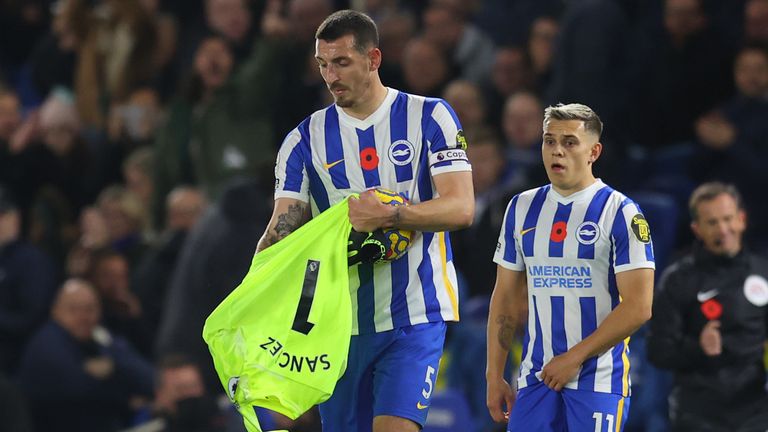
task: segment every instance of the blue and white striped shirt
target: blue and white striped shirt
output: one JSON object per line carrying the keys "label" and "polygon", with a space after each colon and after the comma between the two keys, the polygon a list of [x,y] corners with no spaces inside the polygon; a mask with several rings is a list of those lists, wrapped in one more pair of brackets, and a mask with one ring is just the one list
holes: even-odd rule
{"label": "blue and white striped shirt", "polygon": [[[414,203],[430,200],[437,194],[431,178],[437,174],[471,169],[462,145],[463,137],[459,121],[451,107],[443,100],[411,95],[389,88],[386,98],[378,109],[364,120],[353,118],[335,104],[314,113],[286,136],[277,158],[275,198],[292,198],[310,203],[314,216],[350,195],[379,186],[400,193]],[[457,282],[448,234],[441,232],[417,232],[406,255],[391,263],[373,265],[363,264],[349,268],[353,309],[353,334],[368,334],[421,323],[458,320]]]}
{"label": "blue and white striped shirt", "polygon": [[[624,195],[597,180],[594,184],[567,197],[562,196],[549,185],[523,192],[512,199],[508,207],[494,258],[496,263],[507,269],[526,272],[528,291],[528,319],[523,344],[523,351],[518,382],[518,389],[539,382],[542,368],[555,356],[563,353],[592,333],[621,301],[614,274],[633,269],[655,267],[649,228],[639,207]],[[628,348],[629,337],[601,355],[587,360],[578,375],[564,387],[629,396],[630,390]]]}

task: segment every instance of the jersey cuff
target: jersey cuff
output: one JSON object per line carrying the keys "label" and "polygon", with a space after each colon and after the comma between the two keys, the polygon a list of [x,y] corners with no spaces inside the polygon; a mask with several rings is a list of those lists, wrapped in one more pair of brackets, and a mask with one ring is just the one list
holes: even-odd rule
{"label": "jersey cuff", "polygon": [[633,270],[641,268],[646,268],[655,269],[655,263],[651,261],[642,261],[644,262],[633,263],[621,265],[614,268],[614,273],[618,273],[626,271]]}
{"label": "jersey cuff", "polygon": [[280,191],[275,191],[274,195],[274,199],[283,198],[289,198],[298,200],[309,204],[309,200],[306,195],[299,192],[290,191],[282,190],[278,190]]}
{"label": "jersey cuff", "polygon": [[494,258],[494,262],[506,269],[514,271],[523,271],[525,270],[525,266],[521,264],[511,263],[502,259],[500,259]]}

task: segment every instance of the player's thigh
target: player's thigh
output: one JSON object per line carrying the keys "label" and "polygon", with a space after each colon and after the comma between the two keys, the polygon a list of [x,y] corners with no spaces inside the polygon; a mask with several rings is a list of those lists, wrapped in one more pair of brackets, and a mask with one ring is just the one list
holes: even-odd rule
{"label": "player's thigh", "polygon": [[507,432],[527,432],[531,431],[544,432],[566,432],[565,409],[561,394],[549,388],[541,382],[521,389],[520,389],[510,415]]}
{"label": "player's thigh", "polygon": [[445,322],[420,324],[398,329],[396,339],[381,355],[376,361],[374,367],[374,416],[392,416],[410,420],[421,426],[425,424],[429,405],[435,384],[446,331]]}
{"label": "player's thigh", "polygon": [[400,417],[384,415],[380,415],[375,417],[373,421],[373,432],[417,432],[421,429],[420,425],[412,420]]}
{"label": "player's thigh", "polygon": [[563,389],[562,393],[566,411],[566,420],[570,431],[618,432],[623,431],[629,409],[630,399],[617,394],[568,389]]}

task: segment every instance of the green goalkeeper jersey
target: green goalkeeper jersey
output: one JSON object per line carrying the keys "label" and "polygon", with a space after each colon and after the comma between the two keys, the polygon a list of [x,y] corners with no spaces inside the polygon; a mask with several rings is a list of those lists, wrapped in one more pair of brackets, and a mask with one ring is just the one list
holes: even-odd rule
{"label": "green goalkeeper jersey", "polygon": [[248,431],[261,431],[252,406],[260,406],[283,414],[293,419],[330,397],[337,381],[345,371],[351,332],[352,315],[347,264],[347,242],[351,228],[348,216],[348,205],[346,199],[319,215],[284,239],[255,255],[248,273],[240,284],[207,318],[203,331],[203,337],[209,346],[219,378],[243,417]]}

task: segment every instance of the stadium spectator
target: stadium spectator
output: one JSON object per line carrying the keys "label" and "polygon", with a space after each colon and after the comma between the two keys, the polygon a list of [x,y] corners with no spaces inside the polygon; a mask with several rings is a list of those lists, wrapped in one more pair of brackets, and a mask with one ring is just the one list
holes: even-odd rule
{"label": "stadium spectator", "polygon": [[[89,137],[99,137],[107,124],[107,110],[111,103],[124,101],[135,89],[154,80],[159,72],[159,65],[155,62],[158,56],[157,29],[149,12],[136,0],[105,0],[88,9],[82,18],[87,22],[85,36],[78,45],[77,56],[78,60],[74,85],[75,99],[82,123]],[[84,0],[68,0],[78,2]]]}
{"label": "stadium spectator", "polygon": [[510,96],[505,103],[501,125],[505,142],[505,157],[508,163],[506,176],[520,178],[522,183],[535,184],[546,182],[546,172],[541,169],[541,154],[540,149],[541,143],[543,116],[543,107],[540,99],[531,92],[521,91]]}
{"label": "stadium spectator", "polygon": [[496,51],[492,68],[490,85],[485,86],[485,97],[488,102],[489,117],[496,121],[500,118],[506,99],[513,94],[517,92],[531,89],[532,79],[530,64],[525,51],[521,47],[512,46],[500,48]]}
{"label": "stadium spectator", "polygon": [[[307,112],[315,110],[329,103],[324,83],[317,75],[314,57],[314,33],[317,27],[333,9],[333,0],[272,0],[267,3],[262,25],[262,34],[273,43],[278,43],[280,47],[277,56],[282,63],[279,70],[284,83],[280,97],[293,102],[289,104],[277,104],[271,108],[277,111],[275,126],[277,138],[282,138],[296,123],[301,121]],[[268,64],[264,67],[275,69],[273,64]],[[275,147],[279,146],[279,141],[274,143]]]}
{"label": "stadium spectator", "polygon": [[22,388],[32,407],[46,415],[34,415],[35,430],[40,431],[54,430],[64,432],[114,432],[123,427],[132,414],[131,401],[151,397],[154,372],[152,366],[133,350],[126,341],[98,326],[101,309],[98,296],[91,284],[79,279],[69,279],[62,286],[56,297],[51,314],[51,318],[30,340],[23,355],[18,375],[19,382],[24,384]]}
{"label": "stadium spectator", "polygon": [[21,238],[21,219],[20,212],[8,190],[0,186],[0,375],[10,375],[16,371],[21,353],[28,339],[45,319],[57,284],[54,264],[45,254]]}
{"label": "stadium spectator", "polygon": [[98,212],[93,213],[94,217],[101,217],[106,227],[109,241],[109,247],[124,255],[132,266],[138,263],[142,257],[147,247],[147,242],[145,236],[148,225],[148,211],[142,204],[141,200],[124,186],[116,184],[102,190],[97,200]]}
{"label": "stadium spectator", "polygon": [[269,205],[269,192],[260,184],[253,180],[236,179],[226,187],[221,196],[202,217],[188,235],[182,248],[168,287],[156,340],[156,355],[161,356],[174,353],[183,354],[199,364],[202,369],[207,388],[220,388],[221,383],[213,367],[208,347],[200,336],[200,332],[206,319],[217,305],[239,284],[249,267],[259,237],[268,219]]}
{"label": "stadium spectator", "polygon": [[404,49],[402,66],[405,85],[404,90],[417,94],[422,94],[435,97],[441,94],[453,75],[452,70],[446,58],[435,44],[424,38],[418,37],[410,40]]}
{"label": "stadium spectator", "polygon": [[[728,98],[732,91],[730,66],[733,56],[726,42],[722,40],[713,25],[702,0],[665,0],[664,5],[662,27],[660,32],[651,33],[645,45],[639,48],[635,55],[642,60],[638,65],[640,74],[636,77],[639,119],[641,123],[639,139],[649,147],[662,148],[669,145],[693,140],[695,119]],[[655,127],[641,127],[649,121],[653,121]],[[652,113],[652,119],[645,113]]]}
{"label": "stadium spectator", "polygon": [[545,0],[533,2],[528,0],[484,0],[480,1],[474,0],[465,3],[473,4],[476,11],[473,15],[473,20],[481,28],[489,34],[498,46],[511,45],[523,45],[529,37],[528,31],[535,20],[544,16],[557,16],[563,8],[564,2],[560,0]]}
{"label": "stadium spectator", "polygon": [[[695,127],[699,145],[691,163],[691,176],[697,181],[718,180],[733,183],[745,197],[745,207],[752,221],[764,220],[768,215],[768,204],[763,198],[764,191],[760,185],[768,184],[768,174],[760,161],[768,155],[768,146],[765,141],[768,131],[768,126],[765,121],[768,116],[768,51],[762,46],[747,46],[738,52],[734,67],[734,82],[738,92],[729,101],[704,115],[697,120]],[[768,226],[760,223],[753,223],[748,241],[754,247],[761,250],[768,250]]]}
{"label": "stadium spectator", "polygon": [[543,95],[550,83],[552,71],[552,65],[555,54],[554,50],[555,42],[559,32],[559,24],[557,20],[550,16],[542,16],[533,21],[531,25],[528,40],[527,50],[530,62],[532,77],[532,86],[538,95]]}
{"label": "stadium spectator", "polygon": [[[602,179],[618,187],[629,185],[632,179],[625,176],[620,167],[624,167],[628,144],[634,139],[639,140],[645,148],[658,145],[660,141],[649,137],[635,138],[637,127],[646,135],[656,133],[656,128],[643,127],[650,121],[645,116],[663,107],[638,109],[637,102],[648,95],[634,88],[641,85],[656,86],[659,79],[653,80],[640,73],[648,67],[649,58],[658,53],[638,54],[637,34],[652,33],[658,23],[642,28],[647,11],[655,2],[627,0],[589,0],[568,3],[560,20],[560,29],[555,44],[551,81],[548,89],[543,96],[543,101],[549,104],[579,101],[592,107],[600,113],[608,127],[604,132],[603,142],[607,144],[601,157],[602,165],[598,173]],[[651,44],[650,49],[657,48]]]}
{"label": "stadium spectator", "polygon": [[156,363],[156,373],[154,399],[152,403],[136,416],[137,426],[121,432],[225,432],[227,427],[228,404],[222,404],[206,390],[199,367],[196,363],[181,355],[166,355]]}
{"label": "stadium spectator", "polygon": [[747,43],[752,43],[768,45],[768,0],[748,0],[745,6],[744,15],[744,41]]}
{"label": "stadium spectator", "polygon": [[470,81],[462,80],[454,80],[447,85],[442,95],[445,100],[453,107],[463,127],[467,134],[486,127],[487,114],[487,108],[480,87]]}
{"label": "stadium spectator", "polygon": [[381,76],[383,80],[391,86],[395,88],[402,88],[405,84],[403,74],[403,60],[405,48],[410,40],[415,36],[417,29],[417,25],[415,17],[411,13],[404,11],[399,11],[392,14],[387,14],[378,25],[380,32],[380,44],[383,52],[388,54],[382,58]]}
{"label": "stadium spectator", "polygon": [[152,87],[140,87],[129,94],[125,100],[115,102],[110,108],[109,122],[106,126],[110,143],[116,147],[120,154],[120,160],[137,148],[150,145],[156,129],[162,117],[162,112],[160,108],[160,96]]}
{"label": "stadium spectator", "polygon": [[153,192],[153,182],[154,154],[152,149],[147,147],[143,147],[132,152],[124,161],[122,165],[122,173],[125,180],[126,189],[139,199],[144,209],[150,209]]}
{"label": "stadium spectator", "polygon": [[444,55],[450,56],[451,66],[458,70],[461,78],[471,81],[479,85],[484,85],[489,81],[496,46],[487,34],[468,20],[461,1],[456,0],[438,0],[432,1],[423,14],[424,37],[437,45]]}
{"label": "stadium spectator", "polygon": [[102,169],[96,156],[81,135],[80,122],[71,94],[62,89],[54,92],[47,98],[36,114],[29,117],[23,127],[27,129],[25,138],[20,138],[17,144],[21,146],[16,163],[19,173],[13,187],[23,213],[26,231],[34,224],[45,225],[45,215],[40,214],[41,208],[50,208],[60,224],[65,227],[72,226],[82,207],[91,202],[103,185]]}
{"label": "stadium spectator", "polygon": [[277,140],[274,122],[276,114],[272,108],[278,91],[282,90],[280,70],[280,46],[264,40],[257,44],[249,57],[235,70],[233,54],[222,38],[213,36],[204,39],[197,50],[193,74],[186,92],[172,102],[166,123],[159,131],[155,144],[156,167],[155,176],[155,209],[162,208],[165,197],[174,186],[182,183],[195,185],[201,188],[209,199],[215,200],[228,180],[239,176],[265,176],[269,175]]}
{"label": "stadium spectator", "polygon": [[94,251],[91,257],[91,267],[87,278],[99,295],[102,306],[102,324],[111,332],[121,336],[130,342],[134,348],[147,358],[151,358],[154,336],[153,329],[146,316],[139,298],[131,287],[130,265],[123,255],[113,250],[105,249]]}
{"label": "stadium spectator", "polygon": [[52,15],[49,32],[43,37],[36,41],[36,45],[27,58],[32,89],[38,97],[45,98],[55,87],[62,87],[70,90],[74,89],[75,75],[78,60],[77,52],[87,36],[88,29],[87,6],[84,2],[67,0],[53,4],[51,10]]}
{"label": "stadium spectator", "polygon": [[166,215],[167,219],[163,231],[147,252],[134,273],[133,286],[142,306],[143,318],[148,325],[150,334],[157,335],[163,315],[163,311],[172,276],[176,268],[179,257],[188,235],[204,212],[207,204],[202,193],[198,188],[180,186],[171,191],[166,200]]}
{"label": "stadium spectator", "polygon": [[498,136],[488,129],[483,129],[467,135],[467,139],[472,143],[467,149],[467,156],[473,168],[472,172],[475,201],[475,218],[473,224],[468,228],[451,233],[451,241],[454,253],[454,262],[467,284],[467,297],[483,296],[490,297],[495,277],[495,265],[492,260],[507,205],[512,195],[530,186],[525,178],[506,175],[507,161],[503,147]]}

